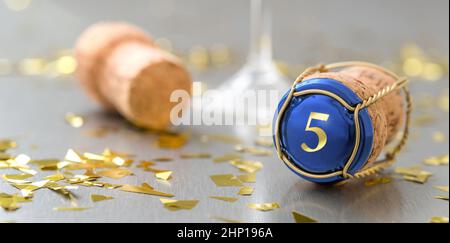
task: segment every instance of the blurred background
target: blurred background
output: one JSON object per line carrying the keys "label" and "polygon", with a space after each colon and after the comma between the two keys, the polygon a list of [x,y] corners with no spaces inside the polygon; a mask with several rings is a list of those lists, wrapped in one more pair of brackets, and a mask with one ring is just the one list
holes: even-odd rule
{"label": "blurred background", "polygon": [[[64,113],[75,112],[85,115],[89,121],[87,128],[117,122],[98,114],[98,107],[87,99],[71,77],[77,65],[72,56],[72,49],[77,38],[84,29],[95,22],[107,20],[121,20],[140,26],[152,35],[161,47],[181,57],[193,74],[194,80],[206,83],[209,88],[217,87],[243,66],[249,49],[250,15],[250,0],[99,0],[95,1],[45,0],[0,0],[0,138],[13,138],[22,144],[23,152],[41,158],[62,156],[68,147],[100,151],[107,146],[117,147],[128,152],[144,156],[162,152],[149,149],[148,140],[137,133],[113,135],[101,140],[88,139],[77,131],[69,130],[63,120]],[[270,3],[273,20],[273,56],[278,70],[292,80],[308,66],[323,63],[351,60],[362,60],[380,64],[412,79],[411,86],[415,104],[412,137],[399,163],[408,166],[430,156],[448,155],[449,117],[448,113],[449,17],[449,0],[275,0]],[[265,190],[256,192],[255,197],[261,201],[279,200],[290,209],[300,208],[322,222],[423,222],[433,216],[448,216],[448,202],[442,203],[432,199],[433,193],[431,187],[396,182],[381,190],[375,189],[368,193],[364,187],[352,189],[342,194],[335,191],[329,192],[299,183],[299,179],[284,167],[275,157],[266,160],[266,167],[259,182]],[[148,201],[141,201],[140,207],[124,206],[128,202],[120,198],[114,206],[108,206],[69,218],[38,209],[54,202],[47,197],[12,215],[0,214],[0,218],[21,221],[121,221],[211,221],[208,215],[220,212],[251,222],[292,222],[289,214],[260,214],[208,204],[193,213],[167,215],[138,209],[160,206]],[[212,189],[207,186],[199,191],[195,185],[210,185],[208,176],[213,169],[202,164],[175,164],[173,170],[179,170],[179,179],[175,179],[172,190],[180,195],[196,196]],[[430,168],[434,174],[431,185],[448,185],[448,166],[444,169]],[[210,149],[219,155],[226,149],[217,145]],[[191,150],[204,148],[195,143],[185,148]],[[177,180],[181,180],[191,191],[177,185]],[[196,178],[196,174],[205,174],[205,178]],[[250,134],[245,140],[253,141]],[[113,211],[118,208],[129,211]]]}

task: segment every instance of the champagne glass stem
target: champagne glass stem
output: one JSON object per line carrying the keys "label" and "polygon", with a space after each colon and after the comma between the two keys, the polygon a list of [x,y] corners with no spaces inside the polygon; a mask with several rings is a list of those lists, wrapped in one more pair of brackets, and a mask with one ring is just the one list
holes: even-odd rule
{"label": "champagne glass stem", "polygon": [[266,64],[271,63],[272,59],[272,51],[271,28],[271,14],[269,5],[268,0],[251,0],[251,15],[250,38],[250,50],[249,54],[248,59],[249,64],[256,65],[262,67]]}

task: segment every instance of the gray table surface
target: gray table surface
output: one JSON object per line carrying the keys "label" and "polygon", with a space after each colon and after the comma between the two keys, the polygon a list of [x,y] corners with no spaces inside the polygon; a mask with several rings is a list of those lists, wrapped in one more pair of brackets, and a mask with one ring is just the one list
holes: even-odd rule
{"label": "gray table surface", "polygon": [[[199,199],[199,205],[191,211],[171,212],[163,208],[157,197],[96,188],[81,188],[75,192],[79,197],[79,205],[95,206],[85,212],[54,212],[52,208],[68,204],[63,199],[51,192],[44,190],[37,192],[32,203],[23,204],[22,208],[15,212],[0,211],[0,221],[29,222],[220,222],[213,217],[223,217],[244,222],[294,222],[290,212],[295,210],[323,222],[426,222],[433,216],[449,216],[448,202],[432,199],[440,193],[431,187],[449,184],[449,167],[426,167],[434,174],[424,186],[397,179],[386,185],[367,187],[361,182],[340,188],[318,186],[304,181],[289,171],[275,156],[258,158],[247,156],[264,162],[264,169],[258,173],[255,193],[250,197],[243,197],[237,202],[230,204],[208,199],[213,195],[234,196],[237,188],[217,188],[209,178],[211,174],[236,173],[236,169],[226,164],[215,164],[209,160],[179,160],[160,166],[174,171],[173,179],[168,183],[157,183],[151,174],[135,170],[136,176],[123,178],[120,183],[136,184],[148,182],[157,188],[175,194],[177,199]],[[209,46],[220,42],[231,47],[236,61],[229,67],[201,72],[193,70],[195,79],[207,82],[212,88],[232,75],[244,61],[248,37],[248,2],[239,0],[225,1],[191,0],[117,1],[43,1],[34,1],[26,11],[16,13],[7,9],[0,2],[0,58],[19,60],[24,57],[44,55],[55,50],[72,46],[75,39],[86,26],[99,20],[112,19],[126,20],[141,26],[154,36],[169,38],[177,49],[185,51],[195,45]],[[275,57],[294,63],[330,62],[348,59],[363,59],[379,63],[398,57],[398,51],[406,42],[414,42],[428,50],[434,50],[448,58],[449,44],[449,3],[445,0],[420,1],[354,0],[335,1],[331,0],[309,1],[280,0],[273,2]],[[178,151],[160,150],[154,147],[155,136],[136,131],[120,118],[102,113],[98,106],[89,101],[73,79],[53,79],[15,75],[0,76],[0,138],[12,138],[21,145],[14,153],[25,153],[34,158],[62,158],[69,147],[83,151],[100,152],[106,147],[136,155],[140,160],[165,155],[174,157],[183,152],[209,152],[216,156],[233,150],[233,146],[219,142],[203,143],[193,138],[187,146]],[[426,112],[434,115],[438,121],[430,125],[412,128],[416,136],[409,141],[406,151],[399,158],[398,165],[407,166],[420,164],[424,158],[435,155],[448,154],[449,115],[433,109]],[[411,86],[414,95],[430,94],[435,96],[448,89],[449,81],[446,75],[445,80],[429,84],[414,81]],[[119,131],[104,138],[89,138],[83,132],[106,124],[120,127]],[[82,113],[88,120],[82,129],[71,128],[63,121],[66,112]],[[229,127],[192,127],[193,134],[233,134],[234,129]],[[248,209],[245,203],[278,202],[282,208],[269,212],[261,212]],[[96,204],[90,203],[90,193],[110,195],[116,199]],[[436,131],[442,131],[448,137],[444,143],[434,143],[430,134]],[[255,137],[254,129],[249,129],[242,137],[249,145]],[[0,192],[15,192],[7,183],[0,181]]]}

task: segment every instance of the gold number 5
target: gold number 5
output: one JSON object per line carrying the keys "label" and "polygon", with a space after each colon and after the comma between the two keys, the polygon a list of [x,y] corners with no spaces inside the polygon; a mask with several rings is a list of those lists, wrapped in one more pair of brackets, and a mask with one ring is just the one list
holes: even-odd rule
{"label": "gold number 5", "polygon": [[316,148],[311,148],[305,143],[301,144],[301,147],[304,151],[312,153],[312,152],[316,152],[324,148],[327,143],[327,136],[325,132],[325,131],[318,127],[311,127],[311,124],[312,120],[328,121],[329,116],[330,115],[321,113],[311,112],[309,117],[305,131],[314,132],[317,136],[319,140]]}

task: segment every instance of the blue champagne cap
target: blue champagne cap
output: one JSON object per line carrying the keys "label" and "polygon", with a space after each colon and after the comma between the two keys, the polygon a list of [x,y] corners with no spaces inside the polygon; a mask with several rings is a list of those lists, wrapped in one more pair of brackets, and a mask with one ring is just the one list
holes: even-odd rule
{"label": "blue champagne cap", "polygon": [[[293,97],[285,111],[279,125],[279,137],[281,150],[293,165],[309,174],[320,175],[328,174],[342,170],[351,156],[355,146],[356,132],[354,117],[354,112],[348,109],[335,99],[327,95],[314,93],[301,96]],[[359,112],[360,134],[360,144],[352,164],[348,171],[349,174],[353,174],[361,169],[366,163],[372,150],[373,142],[373,130],[372,121],[366,108]],[[295,92],[310,90],[321,90],[330,92],[340,97],[350,105],[354,107],[362,101],[352,90],[335,80],[327,78],[313,78],[299,83],[295,88]],[[334,176],[326,178],[318,178],[299,173],[289,167],[293,171],[307,180],[319,183],[337,182],[343,180],[344,176]],[[287,98],[288,91],[281,100],[275,115],[274,121],[276,121],[280,110]]]}

